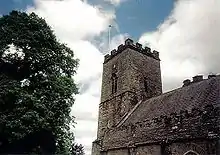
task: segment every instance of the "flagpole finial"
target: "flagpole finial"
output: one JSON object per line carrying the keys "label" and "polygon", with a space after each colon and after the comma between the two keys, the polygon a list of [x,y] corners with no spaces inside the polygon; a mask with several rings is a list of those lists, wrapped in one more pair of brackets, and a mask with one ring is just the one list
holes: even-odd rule
{"label": "flagpole finial", "polygon": [[110,48],[111,44],[111,31],[112,25],[109,25],[109,31],[108,36],[109,46],[108,44],[109,48],[108,46],[109,50],[110,51],[111,46]]}

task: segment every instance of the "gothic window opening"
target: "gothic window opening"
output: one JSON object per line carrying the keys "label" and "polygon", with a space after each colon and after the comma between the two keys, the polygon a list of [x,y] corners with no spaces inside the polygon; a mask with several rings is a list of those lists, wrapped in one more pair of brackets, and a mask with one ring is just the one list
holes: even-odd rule
{"label": "gothic window opening", "polygon": [[154,91],[153,90],[155,87],[154,83],[149,79],[148,80],[145,76],[144,79],[144,83],[143,84],[144,86],[144,90],[148,98],[155,96],[154,95]]}
{"label": "gothic window opening", "polygon": [[144,78],[144,87],[146,94],[148,91],[148,85],[147,80],[148,79]]}
{"label": "gothic window opening", "polygon": [[170,155],[171,153],[170,147],[165,144],[162,144],[161,147],[161,154],[164,155]]}
{"label": "gothic window opening", "polygon": [[118,78],[116,74],[117,70],[117,69],[116,65],[113,65],[112,70],[112,78],[111,76],[112,80],[112,94],[116,93],[117,91],[117,87],[118,87],[117,85],[118,81],[117,83],[118,79],[117,81]]}
{"label": "gothic window opening", "polygon": [[116,93],[117,91],[117,77],[115,73],[113,73],[112,76],[112,93]]}

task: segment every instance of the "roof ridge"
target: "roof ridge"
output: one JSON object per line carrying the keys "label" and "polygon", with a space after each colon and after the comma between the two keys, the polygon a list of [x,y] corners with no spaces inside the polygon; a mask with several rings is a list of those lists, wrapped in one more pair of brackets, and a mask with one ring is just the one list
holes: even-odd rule
{"label": "roof ridge", "polygon": [[128,111],[128,114],[118,123],[116,127],[120,127],[129,117],[137,108],[143,101],[142,98],[134,107],[129,113]]}
{"label": "roof ridge", "polygon": [[[195,86],[197,84],[201,83],[205,81],[212,81],[210,80],[214,79],[218,78],[216,79],[220,78],[220,73],[219,75],[215,75],[217,76],[212,78],[206,79],[202,79],[204,80],[194,83],[193,83],[190,85],[186,87],[178,87],[171,90],[166,91],[164,92],[160,95],[159,96],[166,95],[164,94],[172,93],[174,91],[180,90],[184,89],[188,87]],[[158,96],[154,96],[157,97],[158,97]],[[154,98],[153,96],[152,98]]]}
{"label": "roof ridge", "polygon": [[[190,85],[191,86],[185,87],[180,87],[164,93],[158,96],[153,97],[146,100],[141,100],[135,105],[133,109],[128,112],[127,115],[124,115],[122,120],[117,123],[116,127],[120,127],[125,121],[126,123],[126,119],[127,121],[131,115],[141,104],[142,103],[146,102],[144,101],[149,101],[162,96],[166,96],[166,95],[175,93],[176,91],[180,91],[184,89],[186,89],[192,86],[194,85]],[[217,75],[216,78],[206,79],[203,80],[203,81],[196,83],[194,83],[194,84],[195,87],[195,84],[202,83],[205,81],[210,81],[212,83],[211,85],[213,85],[213,83],[215,83],[213,79],[217,79],[220,78],[220,75]]]}

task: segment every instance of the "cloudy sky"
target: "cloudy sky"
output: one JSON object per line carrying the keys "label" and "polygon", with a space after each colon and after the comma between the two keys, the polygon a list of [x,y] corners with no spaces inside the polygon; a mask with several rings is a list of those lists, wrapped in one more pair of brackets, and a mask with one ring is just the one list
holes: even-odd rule
{"label": "cloudy sky", "polygon": [[85,147],[86,155],[90,155],[92,141],[96,138],[98,107],[100,99],[100,93],[103,56],[109,52],[108,41],[108,24],[114,25],[111,31],[111,42],[110,49],[114,49],[118,45],[124,42],[125,38],[129,37],[160,52],[163,83],[163,88],[164,92],[174,89],[181,86],[184,79],[189,78],[198,74],[202,74],[206,76],[211,73],[220,73],[220,67],[219,63],[220,55],[220,0],[0,0],[0,14],[6,14],[13,9],[22,10],[28,12],[34,12],[45,19],[53,29],[57,37],[63,42],[67,43],[75,53],[76,57],[80,59],[80,64],[75,79],[80,89],[80,94],[76,96],[76,102],[71,113],[76,117],[77,124],[74,130],[77,143],[82,143]]}

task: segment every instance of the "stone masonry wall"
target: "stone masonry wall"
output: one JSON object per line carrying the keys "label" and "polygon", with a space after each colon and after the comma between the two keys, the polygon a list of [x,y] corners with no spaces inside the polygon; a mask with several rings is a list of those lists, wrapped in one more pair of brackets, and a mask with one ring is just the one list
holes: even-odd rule
{"label": "stone masonry wall", "polygon": [[[99,108],[98,138],[102,138],[107,128],[114,127],[135,105],[139,101],[145,98],[149,98],[155,96],[161,95],[162,91],[161,75],[160,68],[159,54],[155,50],[152,54],[149,48],[145,49],[142,48],[141,44],[137,44],[135,45],[127,40],[124,45],[120,45],[117,51],[113,50],[108,58],[105,57],[105,61],[103,65],[102,86],[101,98],[101,102]],[[113,93],[112,91],[112,87],[113,73],[115,78],[117,76],[117,91]]]}
{"label": "stone masonry wall", "polygon": [[104,134],[106,131],[115,126],[119,123],[121,119],[123,119],[126,115],[137,103],[137,101],[136,94],[132,92],[127,91],[114,97],[114,98],[107,100],[107,101],[100,104],[99,111],[99,115],[101,116],[99,119],[100,127],[98,135],[98,138],[100,138],[105,135]]}
{"label": "stone masonry wall", "polygon": [[118,149],[110,150],[103,152],[101,152],[101,155],[185,155],[190,152],[192,153],[196,153],[200,155],[218,155],[218,141],[216,140],[211,140],[200,139],[196,140],[192,140],[169,143],[166,143],[166,144],[162,142],[157,144],[150,144],[134,145],[126,148],[122,148]]}
{"label": "stone masonry wall", "polygon": [[182,155],[186,154],[186,153],[191,151],[192,152],[198,153],[200,155],[217,155],[217,146],[216,148],[217,141],[215,140],[197,140],[197,141],[179,142],[170,144],[168,147],[169,152],[170,150],[170,155],[172,152],[172,155]]}
{"label": "stone masonry wall", "polygon": [[136,155],[161,155],[161,147],[158,145],[152,145],[148,146],[140,146],[134,149],[136,150],[134,151]]}
{"label": "stone masonry wall", "polygon": [[[123,45],[119,45],[124,47],[125,49],[121,52],[119,53],[110,60],[107,62],[103,64],[102,87],[101,99],[101,103],[112,98],[116,95],[120,94],[127,91],[138,92],[143,91],[144,87],[144,77],[148,83],[149,87],[149,89],[152,89],[153,93],[151,97],[159,95],[161,95],[162,91],[161,75],[160,66],[160,61],[156,59],[136,51],[129,46]],[[111,87],[113,68],[115,64],[116,70],[116,75],[118,78],[118,89],[116,94],[113,94],[112,91]]]}
{"label": "stone masonry wall", "polygon": [[161,147],[158,145],[152,145],[150,146],[145,146],[133,147],[120,149],[114,150],[110,150],[106,152],[106,155],[161,155]]}
{"label": "stone masonry wall", "polygon": [[109,149],[113,149],[123,147],[128,147],[132,143],[136,145],[143,143],[153,143],[167,141],[175,141],[187,139],[197,139],[201,138],[210,139],[218,139],[220,131],[219,129],[220,119],[219,115],[220,111],[218,107],[214,108],[211,104],[201,109],[194,109],[190,112],[186,111],[182,111],[178,114],[172,114],[169,116],[162,116],[159,118],[155,118],[152,120],[147,120],[126,126],[122,126],[108,131],[104,139],[103,144],[102,150]]}

